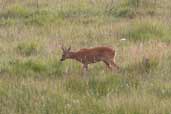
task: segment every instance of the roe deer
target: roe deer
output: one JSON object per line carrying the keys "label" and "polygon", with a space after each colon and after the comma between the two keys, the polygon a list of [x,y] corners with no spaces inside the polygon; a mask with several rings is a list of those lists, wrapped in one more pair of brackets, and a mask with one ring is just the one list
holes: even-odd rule
{"label": "roe deer", "polygon": [[112,70],[114,68],[119,69],[119,66],[116,65],[114,59],[115,61],[115,50],[111,48],[107,47],[103,47],[87,48],[83,48],[78,51],[72,52],[74,51],[70,51],[71,49],[71,47],[70,47],[67,49],[66,49],[62,47],[63,54],[62,55],[61,61],[64,61],[66,59],[73,59],[78,61],[82,63],[83,65],[84,72],[85,71],[89,70],[88,69],[88,64],[94,63],[102,61],[105,63],[108,68]]}

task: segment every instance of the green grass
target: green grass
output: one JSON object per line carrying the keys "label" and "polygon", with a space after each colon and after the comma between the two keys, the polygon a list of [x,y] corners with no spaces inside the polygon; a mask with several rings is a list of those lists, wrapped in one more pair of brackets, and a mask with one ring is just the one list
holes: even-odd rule
{"label": "green grass", "polygon": [[168,41],[171,39],[167,37],[170,35],[170,26],[168,26],[164,24],[159,21],[155,21],[153,18],[153,20],[149,19],[151,20],[142,20],[138,21],[140,20],[134,22],[130,25],[131,27],[126,28],[128,29],[126,34],[125,35],[129,40],[134,41],[142,41],[140,42],[151,40],[159,40]]}
{"label": "green grass", "polygon": [[148,1],[142,0],[144,1],[136,0],[120,0],[115,3],[114,1],[110,10],[109,9],[109,14],[112,14],[114,16],[124,18],[122,17],[126,18],[125,17],[129,18],[133,18],[141,16],[155,16],[162,15],[161,13],[162,9],[157,9],[161,7],[162,7],[161,1],[160,0],[154,1]]}
{"label": "green grass", "polygon": [[29,56],[37,53],[39,49],[37,48],[39,48],[37,44],[34,42],[26,42],[18,44],[17,48],[16,46],[16,50],[17,50],[19,54],[26,56]]}
{"label": "green grass", "polygon": [[[115,0],[114,2],[103,0],[67,0],[63,1],[45,0],[39,0],[39,5],[38,9],[35,1],[21,0],[16,1],[6,1],[0,11],[0,114],[90,114],[169,114],[171,105],[171,55],[170,50],[171,46],[170,39],[170,8],[171,2],[167,0],[167,3],[157,0],[156,4],[151,1],[147,2],[144,0],[137,6],[137,0]],[[116,62],[120,67],[119,72],[112,72],[106,69],[105,63],[90,64],[87,75],[83,75],[82,70],[82,65],[74,60],[67,60],[63,62],[59,61],[62,55],[61,45],[67,47],[71,46],[73,51],[79,50],[81,48],[86,48],[98,46],[109,46],[116,49]],[[125,41],[119,40],[123,38],[127,39]]]}

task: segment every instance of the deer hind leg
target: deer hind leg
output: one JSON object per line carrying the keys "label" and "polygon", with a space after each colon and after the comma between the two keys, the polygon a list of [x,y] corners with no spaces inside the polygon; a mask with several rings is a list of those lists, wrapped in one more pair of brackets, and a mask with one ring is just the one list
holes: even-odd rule
{"label": "deer hind leg", "polygon": [[117,65],[116,64],[114,60],[111,60],[110,65],[116,69],[119,70],[119,66]]}
{"label": "deer hind leg", "polygon": [[[108,69],[112,70],[112,69],[109,62],[105,61],[103,61],[106,65]],[[107,70],[107,69],[106,68],[106,70]]]}

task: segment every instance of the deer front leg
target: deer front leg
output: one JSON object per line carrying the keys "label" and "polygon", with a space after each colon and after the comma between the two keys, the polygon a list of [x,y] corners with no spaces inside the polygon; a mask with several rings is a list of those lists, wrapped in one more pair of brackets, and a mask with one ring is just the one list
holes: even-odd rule
{"label": "deer front leg", "polygon": [[87,64],[83,64],[83,74],[85,75],[87,73],[88,69],[88,65]]}
{"label": "deer front leg", "polygon": [[86,71],[88,71],[88,66],[89,65],[85,64],[83,66],[84,71],[88,72]]}

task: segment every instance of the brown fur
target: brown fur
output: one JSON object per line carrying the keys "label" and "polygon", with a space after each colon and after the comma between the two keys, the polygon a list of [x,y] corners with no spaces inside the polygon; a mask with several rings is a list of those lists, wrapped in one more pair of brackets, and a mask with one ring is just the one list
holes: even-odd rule
{"label": "brown fur", "polygon": [[66,59],[74,59],[82,63],[83,65],[83,67],[87,72],[88,68],[88,64],[90,64],[102,61],[106,64],[109,69],[113,69],[114,67],[118,69],[120,68],[116,65],[114,60],[115,56],[115,50],[111,48],[107,47],[96,47],[94,48],[83,48],[78,51],[72,52],[74,51],[70,51],[70,47],[69,49],[66,49],[62,48],[63,52],[63,57],[62,55],[61,61],[65,60]]}

